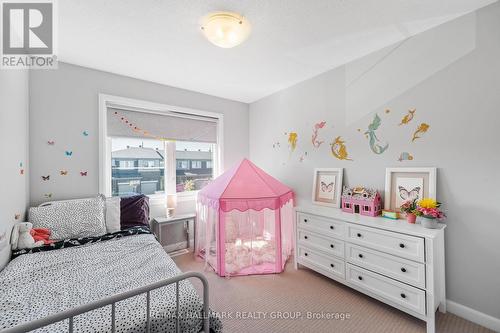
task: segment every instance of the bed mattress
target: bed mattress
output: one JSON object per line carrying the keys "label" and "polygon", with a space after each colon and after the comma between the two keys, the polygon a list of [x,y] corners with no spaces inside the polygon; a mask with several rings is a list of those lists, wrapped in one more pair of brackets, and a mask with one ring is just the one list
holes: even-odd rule
{"label": "bed mattress", "polygon": [[[0,330],[43,317],[118,293],[126,291],[181,274],[179,269],[151,234],[140,234],[51,251],[26,254],[16,257],[0,274]],[[174,284],[151,292],[151,332],[175,332],[176,293]],[[116,303],[116,332],[146,332],[146,295],[144,294]],[[201,300],[190,282],[185,280],[180,283],[180,332],[199,332],[202,328],[201,312],[202,308]],[[74,317],[75,332],[111,332],[111,305]],[[66,320],[35,331],[55,333],[68,331],[68,321]],[[214,332],[222,332],[222,326],[219,319],[211,313],[210,326]]]}

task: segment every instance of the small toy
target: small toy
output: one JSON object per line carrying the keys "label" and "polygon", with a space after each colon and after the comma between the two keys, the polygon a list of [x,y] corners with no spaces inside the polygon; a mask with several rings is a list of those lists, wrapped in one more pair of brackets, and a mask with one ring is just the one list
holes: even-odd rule
{"label": "small toy", "polygon": [[42,241],[43,241],[44,245],[46,245],[54,243],[54,240],[50,240],[51,231],[49,229],[43,228],[34,228],[30,230],[30,233],[33,238],[35,242]]}
{"label": "small toy", "polygon": [[372,189],[368,189],[363,187],[350,188],[344,185],[342,195],[342,211],[349,213],[358,213],[365,216],[370,216],[374,217],[381,214],[381,199],[380,195],[377,190]]}
{"label": "small toy", "polygon": [[389,210],[382,210],[382,217],[395,220],[399,219],[400,216],[398,212]]}
{"label": "small toy", "polygon": [[12,238],[11,242],[12,246],[12,249],[29,249],[40,246],[44,245],[44,241],[35,241],[31,233],[32,227],[33,227],[32,223],[27,222],[23,222],[15,225],[12,234]]}

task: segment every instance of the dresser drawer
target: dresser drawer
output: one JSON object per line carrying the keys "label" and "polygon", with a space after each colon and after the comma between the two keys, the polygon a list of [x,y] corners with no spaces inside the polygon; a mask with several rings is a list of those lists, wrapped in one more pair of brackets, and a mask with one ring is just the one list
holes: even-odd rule
{"label": "dresser drawer", "polygon": [[345,235],[345,223],[341,221],[333,220],[335,219],[324,218],[309,214],[303,213],[298,213],[298,221],[297,226],[301,228],[306,229],[312,230],[325,235],[332,236],[344,239]]}
{"label": "dresser drawer", "polygon": [[346,246],[346,260],[351,263],[355,264],[362,267],[390,277],[417,287],[425,288],[425,265],[405,259],[394,256],[353,244],[347,243]]}
{"label": "dresser drawer", "polygon": [[345,263],[343,260],[330,256],[322,254],[312,249],[305,247],[299,245],[298,250],[297,248],[299,261],[304,261],[317,267],[327,272],[343,279],[345,279]]}
{"label": "dresser drawer", "polygon": [[319,234],[315,232],[303,229],[298,229],[297,234],[298,240],[300,244],[306,247],[315,249],[320,250],[338,257],[344,258],[344,248],[345,244],[343,241],[330,237],[326,237]]}
{"label": "dresser drawer", "polygon": [[425,315],[426,309],[425,301],[426,301],[425,291],[421,290],[372,272],[366,270],[350,264],[347,264],[346,271],[346,278],[348,282],[385,299],[420,314]]}
{"label": "dresser drawer", "polygon": [[424,262],[425,257],[424,248],[424,239],[419,237],[410,236],[383,230],[350,224],[348,227],[347,237],[348,241],[375,249],[404,258],[420,262]]}

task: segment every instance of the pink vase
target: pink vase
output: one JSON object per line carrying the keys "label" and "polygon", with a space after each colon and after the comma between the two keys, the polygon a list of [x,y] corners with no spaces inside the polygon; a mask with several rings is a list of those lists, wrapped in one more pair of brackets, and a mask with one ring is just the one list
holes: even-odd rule
{"label": "pink vase", "polygon": [[411,213],[407,213],[406,216],[407,222],[413,224],[417,223],[416,222],[416,215]]}

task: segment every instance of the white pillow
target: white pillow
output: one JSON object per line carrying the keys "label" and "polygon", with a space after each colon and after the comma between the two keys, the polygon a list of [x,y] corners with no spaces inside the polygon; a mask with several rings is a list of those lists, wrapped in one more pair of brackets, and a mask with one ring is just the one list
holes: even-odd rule
{"label": "white pillow", "polygon": [[106,199],[106,214],[105,221],[107,233],[112,233],[117,232],[121,230],[120,220],[120,216],[121,206],[120,207],[121,197],[110,197]]}
{"label": "white pillow", "polygon": [[39,207],[31,207],[29,211],[29,220],[33,225],[34,228],[48,228],[51,232],[51,239],[59,240],[73,238],[89,237],[100,236],[106,233],[106,228],[104,212],[105,200],[103,196],[99,196],[94,198],[52,202]]}

